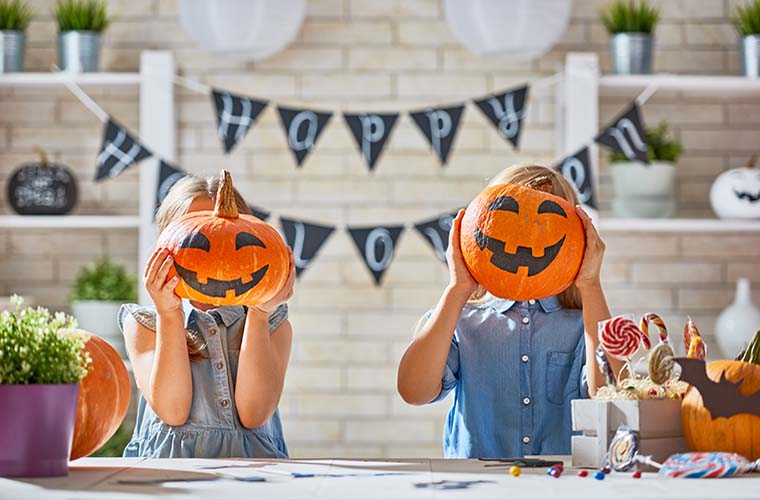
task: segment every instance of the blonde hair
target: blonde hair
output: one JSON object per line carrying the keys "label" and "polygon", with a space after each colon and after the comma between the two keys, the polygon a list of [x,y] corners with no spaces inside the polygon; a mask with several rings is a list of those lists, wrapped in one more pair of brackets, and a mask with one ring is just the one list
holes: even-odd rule
{"label": "blonde hair", "polygon": [[[216,177],[203,178],[190,175],[186,175],[172,186],[157,210],[155,220],[161,233],[172,222],[186,214],[192,202],[197,198],[203,196],[215,201],[219,189],[220,179]],[[197,334],[186,329],[186,340],[188,352],[191,361],[209,358],[204,352],[207,344]],[[252,214],[249,206],[240,193],[233,187],[235,202],[239,212],[245,214]]]}
{"label": "blonde hair", "polygon": [[[579,201],[574,189],[564,177],[556,172],[546,167],[538,165],[516,165],[505,169],[492,178],[488,185],[492,186],[498,184],[518,184],[536,188],[564,199],[574,205],[578,205]],[[563,307],[569,309],[582,309],[582,304],[580,294],[575,284],[571,284],[569,288],[559,294],[557,298]],[[484,301],[488,294],[484,288],[479,287],[470,298],[469,303],[478,303]]]}

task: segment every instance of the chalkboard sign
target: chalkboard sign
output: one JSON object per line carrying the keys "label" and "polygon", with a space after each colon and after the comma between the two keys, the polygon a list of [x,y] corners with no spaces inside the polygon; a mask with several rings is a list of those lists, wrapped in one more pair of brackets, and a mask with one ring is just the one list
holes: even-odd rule
{"label": "chalkboard sign", "polygon": [[76,180],[73,173],[63,165],[48,164],[43,155],[41,162],[23,165],[12,174],[7,185],[7,196],[13,210],[22,215],[63,215],[67,213],[75,206],[77,199],[77,191]]}

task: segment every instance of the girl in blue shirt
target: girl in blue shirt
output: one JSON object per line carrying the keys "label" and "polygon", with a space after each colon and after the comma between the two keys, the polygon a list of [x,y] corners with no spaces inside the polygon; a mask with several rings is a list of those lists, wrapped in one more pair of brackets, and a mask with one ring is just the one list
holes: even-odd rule
{"label": "girl in blue shirt", "polygon": [[[583,223],[586,235],[586,248],[581,267],[571,287],[557,296],[521,302],[494,298],[481,289],[465,266],[459,242],[463,210],[455,217],[446,254],[451,278],[436,307],[420,321],[414,339],[401,359],[398,372],[398,391],[407,404],[420,405],[440,400],[453,390],[454,400],[446,422],[443,441],[445,456],[449,458],[490,458],[569,454],[571,432],[570,400],[592,396],[605,381],[594,360],[599,322],[611,317],[600,282],[600,272],[605,246],[588,216],[580,207],[572,186],[560,175],[543,166],[515,166],[504,171],[491,181],[491,185],[505,183],[537,186],[574,204]],[[616,374],[622,365],[610,357]]]}

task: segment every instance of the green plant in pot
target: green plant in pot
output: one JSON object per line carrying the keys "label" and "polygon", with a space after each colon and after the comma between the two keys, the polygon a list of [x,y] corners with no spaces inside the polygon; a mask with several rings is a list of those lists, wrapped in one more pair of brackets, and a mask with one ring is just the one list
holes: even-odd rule
{"label": "green plant in pot", "polygon": [[648,146],[649,165],[639,162],[630,162],[623,154],[615,152],[610,155],[612,177],[615,196],[612,203],[613,212],[619,217],[637,217],[652,218],[669,217],[675,211],[674,191],[675,165],[682,152],[682,143],[669,133],[669,125],[662,121],[657,127],[647,129],[645,135]]}
{"label": "green plant in pot", "polygon": [[755,79],[760,76],[760,0],[753,0],[744,5],[738,5],[736,8],[736,16],[734,20],[734,24],[737,30],[739,37],[740,54],[744,75]]}
{"label": "green plant in pot", "polygon": [[76,73],[83,72],[95,72],[99,70],[101,39],[102,34],[108,26],[110,22],[107,12],[105,0],[59,0],[54,14],[58,24],[59,33],[58,38],[58,53],[59,69]]}
{"label": "green plant in pot", "polygon": [[73,436],[80,382],[90,370],[91,361],[84,349],[87,338],[82,333],[70,331],[77,326],[72,317],[59,313],[52,314],[45,308],[22,308],[22,299],[15,297],[14,309],[0,312],[0,416],[0,476],[49,476],[66,475]]}
{"label": "green plant in pot", "polygon": [[126,355],[124,344],[116,320],[120,305],[125,302],[137,302],[136,276],[128,272],[122,265],[103,259],[92,264],[83,266],[77,275],[70,298],[72,313],[79,323],[80,328],[95,333],[113,346],[124,358]]}
{"label": "green plant in pot", "polygon": [[19,72],[23,70],[25,42],[25,32],[32,18],[32,12],[24,0],[0,0],[0,73]]}
{"label": "green plant in pot", "polygon": [[612,69],[615,74],[648,74],[652,72],[654,37],[653,33],[659,20],[660,13],[659,8],[652,5],[646,0],[616,0],[600,12],[601,21],[610,35],[609,45]]}

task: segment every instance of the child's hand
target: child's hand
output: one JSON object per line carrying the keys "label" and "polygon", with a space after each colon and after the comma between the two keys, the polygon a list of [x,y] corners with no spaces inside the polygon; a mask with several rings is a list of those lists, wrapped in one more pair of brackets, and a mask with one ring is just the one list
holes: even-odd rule
{"label": "child's hand", "polygon": [[295,265],[292,251],[288,246],[289,260],[289,272],[287,281],[280,291],[273,298],[266,302],[253,306],[252,308],[269,315],[280,305],[284,303],[292,297],[296,273]]}
{"label": "child's hand", "polygon": [[576,206],[576,211],[580,218],[583,224],[586,236],[586,247],[581,266],[574,282],[578,289],[581,290],[590,286],[600,286],[600,275],[603,257],[606,247],[593,224],[592,220],[588,215],[580,206]]}
{"label": "child's hand", "polygon": [[155,250],[144,270],[145,285],[159,315],[182,310],[181,301],[180,297],[176,295],[174,291],[179,281],[179,275],[167,280],[168,275],[173,265],[173,258],[165,248]]}
{"label": "child's hand", "polygon": [[462,291],[468,297],[478,289],[478,284],[470,273],[465,264],[460,245],[461,222],[465,212],[462,208],[459,212],[453,222],[449,237],[449,243],[446,256],[450,274],[450,288]]}

